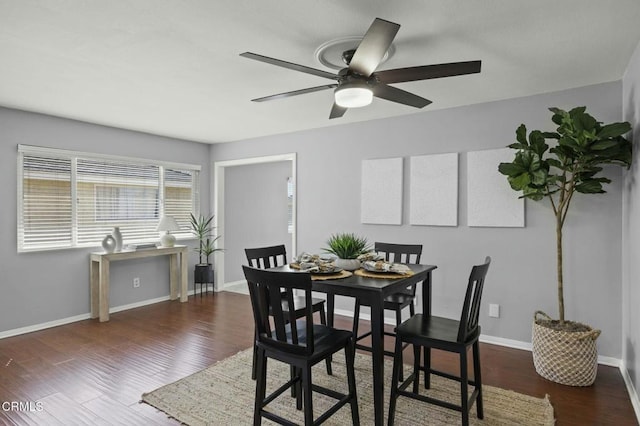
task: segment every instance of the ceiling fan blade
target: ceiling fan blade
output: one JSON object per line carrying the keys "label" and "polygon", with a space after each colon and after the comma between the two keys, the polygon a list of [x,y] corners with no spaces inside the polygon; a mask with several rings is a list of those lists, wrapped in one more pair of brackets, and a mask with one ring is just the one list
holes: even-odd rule
{"label": "ceiling fan blade", "polygon": [[273,58],[249,52],[244,52],[239,55],[246,58],[252,59],[263,62],[282,67],[293,70],[298,71],[317,76],[337,80],[339,75],[309,67]]}
{"label": "ceiling fan blade", "polygon": [[432,101],[406,91],[390,86],[383,84],[378,84],[373,87],[373,93],[376,97],[418,108],[421,108],[432,103]]}
{"label": "ceiling fan blade", "polygon": [[329,85],[325,85],[319,86],[303,89],[281,93],[260,98],[252,99],[252,101],[256,102],[260,102],[278,99],[309,93],[315,92],[323,90],[336,88],[338,84],[333,84]]}
{"label": "ceiling fan blade", "polygon": [[388,50],[400,27],[399,24],[376,18],[373,22],[357,48],[349,64],[349,69],[368,78],[373,73]]}
{"label": "ceiling fan blade", "polygon": [[329,119],[337,118],[342,117],[345,113],[347,109],[343,107],[339,106],[334,102],[330,114]]}
{"label": "ceiling fan blade", "polygon": [[380,71],[375,73],[377,80],[382,83],[396,83],[423,80],[461,75],[479,73],[481,69],[481,61],[471,61],[450,63],[403,68]]}

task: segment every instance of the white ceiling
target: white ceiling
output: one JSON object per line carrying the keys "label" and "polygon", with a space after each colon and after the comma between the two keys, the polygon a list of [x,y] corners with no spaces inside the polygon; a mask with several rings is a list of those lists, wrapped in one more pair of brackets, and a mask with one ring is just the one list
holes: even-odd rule
{"label": "white ceiling", "polygon": [[[631,56],[640,39],[640,1],[636,0],[458,0],[409,0],[397,1],[373,0],[227,0],[0,0],[0,105],[111,126],[203,142],[216,143],[414,113],[427,113],[431,110],[542,93],[621,79]],[[331,90],[257,104],[249,99],[333,82],[326,79],[239,57],[242,52],[249,51],[332,72],[314,59],[314,50],[328,40],[349,36],[362,36],[376,16],[402,25],[395,40],[395,54],[379,68],[384,69],[482,59],[482,73],[472,75],[398,84],[402,88],[434,101],[422,110],[377,99],[368,107],[349,110],[343,118],[328,120],[333,95]]]}

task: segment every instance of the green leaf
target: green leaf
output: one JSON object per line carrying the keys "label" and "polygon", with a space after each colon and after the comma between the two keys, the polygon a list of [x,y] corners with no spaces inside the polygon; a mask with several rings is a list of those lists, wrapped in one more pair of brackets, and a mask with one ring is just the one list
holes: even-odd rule
{"label": "green leaf", "polygon": [[552,120],[555,124],[560,125],[562,125],[563,121],[563,116],[559,113],[557,113],[552,116]]}
{"label": "green leaf", "polygon": [[589,147],[593,150],[600,151],[608,149],[614,147],[618,145],[618,142],[614,140],[603,140],[595,142]]}
{"label": "green leaf", "polygon": [[542,134],[545,138],[554,139],[559,139],[561,136],[556,132],[542,132]]}
{"label": "green leaf", "polygon": [[514,176],[510,176],[509,175],[508,180],[512,188],[513,189],[518,191],[522,190],[529,185],[531,181],[528,173],[522,173],[522,174]]}
{"label": "green leaf", "polygon": [[520,143],[513,143],[509,145],[508,146],[508,147],[513,149],[517,149],[522,150],[520,149],[525,149],[529,148],[525,145]]}
{"label": "green leaf", "polygon": [[540,156],[547,150],[548,146],[545,141],[545,136],[544,138],[543,133],[537,130],[535,130],[530,133],[529,139],[531,148]]}
{"label": "green leaf", "polygon": [[602,184],[598,181],[594,179],[590,179],[585,181],[584,181],[574,187],[577,192],[588,194],[589,193],[605,193],[602,188]]}
{"label": "green leaf", "polygon": [[605,139],[612,138],[623,135],[631,130],[631,125],[627,122],[623,122],[621,123],[614,123],[603,126],[597,135],[599,139]]}
{"label": "green leaf", "polygon": [[512,163],[501,163],[498,168],[499,172],[504,175],[511,176],[513,176],[518,175],[526,171],[521,165]]}
{"label": "green leaf", "polygon": [[526,127],[523,123],[517,128],[516,133],[516,140],[522,144],[526,146],[527,146],[526,133]]}
{"label": "green leaf", "polygon": [[571,117],[575,117],[579,115],[583,115],[585,113],[586,109],[585,105],[580,107],[576,107],[572,109],[568,112]]}
{"label": "green leaf", "polygon": [[554,158],[547,158],[546,161],[548,165],[554,167],[558,168],[562,168],[562,163],[558,160]]}
{"label": "green leaf", "polygon": [[543,185],[546,183],[548,174],[546,170],[542,169],[539,169],[530,173],[532,178],[531,180],[534,185]]}
{"label": "green leaf", "polygon": [[544,198],[545,194],[544,193],[541,189],[537,188],[528,187],[523,190],[523,197],[531,199],[535,201],[538,201]]}

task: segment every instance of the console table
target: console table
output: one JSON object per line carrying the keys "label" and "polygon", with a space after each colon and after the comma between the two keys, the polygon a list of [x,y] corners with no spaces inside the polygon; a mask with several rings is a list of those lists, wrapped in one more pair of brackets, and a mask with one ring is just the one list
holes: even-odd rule
{"label": "console table", "polygon": [[187,257],[189,247],[182,245],[177,246],[135,250],[127,250],[113,253],[97,252],[90,254],[90,281],[91,303],[91,318],[98,318],[101,323],[109,320],[109,268],[112,261],[128,260],[158,256],[170,255],[170,300],[178,299],[178,279],[180,283],[180,302],[187,302],[188,298]]}

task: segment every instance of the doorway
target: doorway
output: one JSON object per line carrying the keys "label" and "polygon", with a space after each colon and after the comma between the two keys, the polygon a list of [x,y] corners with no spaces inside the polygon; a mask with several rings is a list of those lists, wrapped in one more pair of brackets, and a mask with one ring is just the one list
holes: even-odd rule
{"label": "doorway", "polygon": [[[225,252],[216,252],[214,257],[215,279],[215,290],[220,291],[244,282],[241,276],[240,264],[245,264],[243,246],[260,246],[284,242],[290,252],[289,257],[296,254],[296,242],[296,153],[214,162],[214,225],[219,236],[219,246],[225,248]],[[275,231],[270,235],[260,231],[261,221],[275,220],[274,215],[283,215],[282,208],[287,217],[282,225],[285,231]],[[269,196],[271,190],[285,196],[281,206],[273,212],[265,210],[269,208],[265,201]],[[243,207],[235,210],[230,214],[228,210],[229,204]],[[237,232],[243,222],[246,227],[246,232]],[[252,198],[258,206],[251,206]],[[290,240],[282,241],[288,235]],[[256,185],[256,175],[260,178]],[[235,233],[236,238],[228,233]]]}

